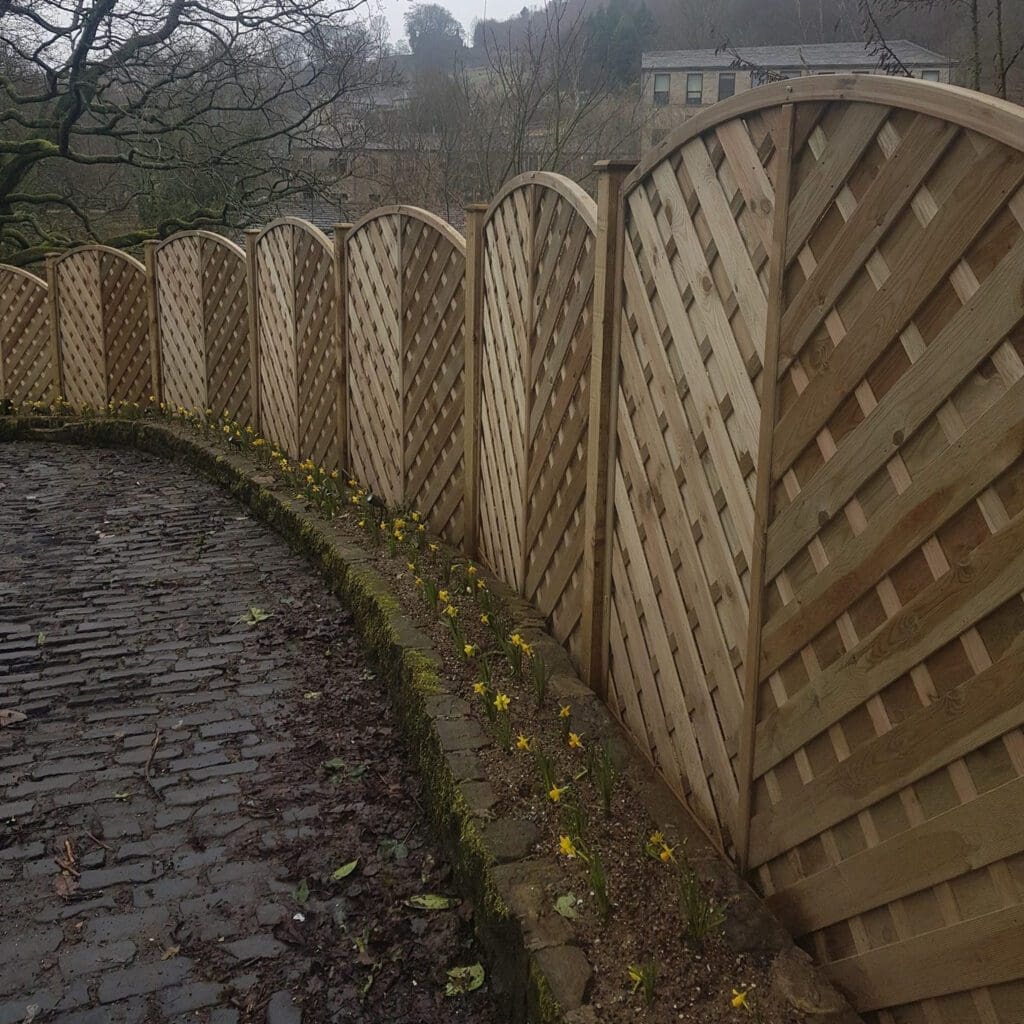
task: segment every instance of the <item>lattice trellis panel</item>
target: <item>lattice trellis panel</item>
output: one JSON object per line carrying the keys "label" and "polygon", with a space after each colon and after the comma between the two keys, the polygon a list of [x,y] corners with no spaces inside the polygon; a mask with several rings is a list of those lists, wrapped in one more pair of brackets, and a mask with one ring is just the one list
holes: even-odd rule
{"label": "lattice trellis panel", "polygon": [[113,400],[143,403],[153,391],[146,292],[145,270],[138,261],[118,251],[102,246],[87,246],[69,253],[57,261],[58,323],[66,398],[74,404],[101,405]]}
{"label": "lattice trellis panel", "polygon": [[0,267],[0,399],[17,404],[37,401],[50,402],[57,397],[57,373],[51,336],[50,314],[47,284],[32,274],[12,267]]}
{"label": "lattice trellis panel", "polygon": [[354,227],[347,242],[350,441],[354,472],[368,487],[396,503],[421,509],[431,529],[456,544],[462,539],[465,310],[465,242],[449,225],[425,211],[410,207],[395,207],[372,216]]}
{"label": "lattice trellis panel", "polygon": [[627,198],[620,379],[614,488],[609,701],[675,789],[728,847],[735,829],[738,806],[737,745],[742,707],[741,676],[747,626],[755,464],[760,420],[759,385],[767,306],[767,258],[772,227],[776,167],[772,119],[754,114],[723,123],[685,143],[648,171]]}
{"label": "lattice trellis panel", "polygon": [[259,312],[260,393],[263,433],[293,456],[312,459],[317,463],[337,468],[339,452],[337,425],[337,319],[333,275],[333,246],[319,230],[304,221],[291,219],[268,226],[257,242],[257,288]]}
{"label": "lattice trellis panel", "polygon": [[137,261],[115,250],[102,248],[99,255],[108,400],[143,403],[154,393],[150,346],[145,270]]}
{"label": "lattice trellis panel", "polygon": [[401,213],[401,268],[403,435],[405,500],[424,511],[430,528],[456,545],[464,538],[463,503],[465,312],[465,241],[447,225],[423,213]]}
{"label": "lattice trellis panel", "polygon": [[484,230],[484,350],[482,360],[481,449],[481,554],[496,571],[517,586],[550,620],[553,631],[575,657],[579,655],[581,611],[581,572],[591,338],[596,212],[592,200],[574,185],[553,175],[531,174],[515,180],[491,207]]}
{"label": "lattice trellis panel", "polygon": [[[948,120],[881,102],[830,102],[799,112],[787,237],[778,409],[770,468],[773,498],[766,550],[766,609],[760,663],[750,860],[776,909],[860,1009],[877,1021],[984,1022],[1019,1019],[1024,977],[1024,835],[1019,816],[1024,796],[1024,548],[1024,112],[972,112],[982,102],[941,93]],[[981,124],[1019,142],[1016,149],[970,128]],[[919,87],[907,96],[935,96]]]}
{"label": "lattice trellis panel", "polygon": [[400,324],[401,299],[398,264],[400,249],[400,218],[394,214],[375,217],[354,229],[348,238],[346,263],[348,307],[347,318],[348,361],[349,440],[352,471],[363,484],[390,503],[399,504],[404,500],[401,358],[402,334]]}
{"label": "lattice trellis panel", "polygon": [[56,263],[60,354],[66,399],[74,405],[100,406],[108,402],[104,342],[99,253],[96,249],[85,249],[68,254]]}
{"label": "lattice trellis panel", "polygon": [[299,450],[318,463],[337,468],[340,455],[337,410],[339,381],[337,365],[337,297],[335,292],[333,247],[318,235],[297,228],[294,235],[295,347],[297,361]]}
{"label": "lattice trellis panel", "polygon": [[198,231],[175,235],[157,249],[157,278],[163,396],[166,403],[187,408],[210,408],[218,416],[225,412],[240,422],[250,422],[250,378],[244,253],[230,241],[210,232]]}
{"label": "lattice trellis panel", "polygon": [[202,293],[201,238],[196,232],[171,238],[158,248],[156,255],[162,398],[170,406],[205,410],[208,406]]}
{"label": "lattice trellis panel", "polygon": [[251,423],[253,418],[248,325],[248,306],[244,255],[238,247],[218,236],[203,232],[200,239],[200,254],[203,314],[206,347],[207,403],[216,416],[225,413],[238,422]]}

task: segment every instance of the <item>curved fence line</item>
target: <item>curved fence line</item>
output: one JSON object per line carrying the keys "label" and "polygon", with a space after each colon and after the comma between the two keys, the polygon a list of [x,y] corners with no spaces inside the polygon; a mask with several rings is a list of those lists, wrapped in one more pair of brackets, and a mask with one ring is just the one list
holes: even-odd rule
{"label": "curved fence line", "polygon": [[641,747],[718,843],[741,861],[781,918],[870,1021],[954,1019],[972,1024],[1012,1018],[1023,997],[1020,798],[1024,790],[1024,557],[1024,110],[955,88],[861,75],[784,82],[740,95],[690,119],[634,169],[601,164],[597,205],[569,180],[541,172],[510,181],[488,207],[469,210],[467,237],[415,207],[388,207],[335,230],[335,243],[307,222],[288,218],[247,234],[246,254],[202,231],[148,246],[147,266],[96,246],[48,262],[48,282],[0,267],[0,397],[17,404],[64,394],[97,405],[152,393],[240,416],[294,455],[355,472],[390,503],[422,507],[434,529],[483,559],[538,607]]}

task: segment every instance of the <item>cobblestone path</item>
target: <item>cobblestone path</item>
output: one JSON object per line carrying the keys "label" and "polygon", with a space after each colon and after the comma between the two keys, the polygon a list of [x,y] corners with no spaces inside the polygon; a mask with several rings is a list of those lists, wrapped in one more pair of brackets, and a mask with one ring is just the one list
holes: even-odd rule
{"label": "cobblestone path", "polygon": [[[18,443],[0,446],[0,709],[25,713],[27,720],[0,728],[0,1023],[52,1020],[70,1023],[140,1021],[262,1022],[492,1020],[487,995],[445,999],[446,968],[476,960],[463,915],[418,913],[403,903],[412,893],[443,890],[449,876],[427,834],[376,679],[363,667],[346,614],[280,540],[214,487],[173,466],[137,453]],[[331,870],[358,858],[358,868],[343,881],[331,881]]]}

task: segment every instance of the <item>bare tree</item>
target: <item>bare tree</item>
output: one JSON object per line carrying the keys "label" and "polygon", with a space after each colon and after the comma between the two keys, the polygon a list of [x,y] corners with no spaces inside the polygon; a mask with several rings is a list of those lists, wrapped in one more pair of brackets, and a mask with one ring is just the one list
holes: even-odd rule
{"label": "bare tree", "polygon": [[0,257],[21,266],[50,251],[93,239],[125,247],[184,228],[243,224],[294,195],[324,186],[320,169],[302,155],[326,147],[341,147],[360,130],[359,102],[367,103],[387,72],[379,40],[367,26],[350,17],[365,0],[99,0],[0,0]]}
{"label": "bare tree", "polygon": [[965,57],[966,84],[975,89],[990,91],[1003,98],[1009,97],[1012,74],[1024,68],[1024,4],[1014,0],[1011,5],[1004,0],[857,0],[862,27],[866,38],[887,63],[895,56],[886,41],[887,37],[907,26],[924,26],[930,21],[948,25],[955,45],[959,46]]}

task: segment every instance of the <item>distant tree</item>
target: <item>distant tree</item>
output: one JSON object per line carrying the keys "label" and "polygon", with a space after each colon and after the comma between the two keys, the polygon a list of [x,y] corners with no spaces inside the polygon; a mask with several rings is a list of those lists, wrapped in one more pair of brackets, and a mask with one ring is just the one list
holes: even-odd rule
{"label": "distant tree", "polygon": [[403,16],[409,45],[419,67],[424,68],[432,66],[450,67],[454,59],[464,46],[464,32],[461,24],[447,9],[437,3],[417,3]]}
{"label": "distant tree", "polygon": [[343,20],[362,0],[125,0],[0,0],[0,259],[24,266],[48,252],[90,240],[126,247],[185,228],[243,224],[323,185],[310,153],[344,147],[346,132],[357,136],[362,122],[357,107],[369,98],[385,76],[379,42],[366,27]]}

